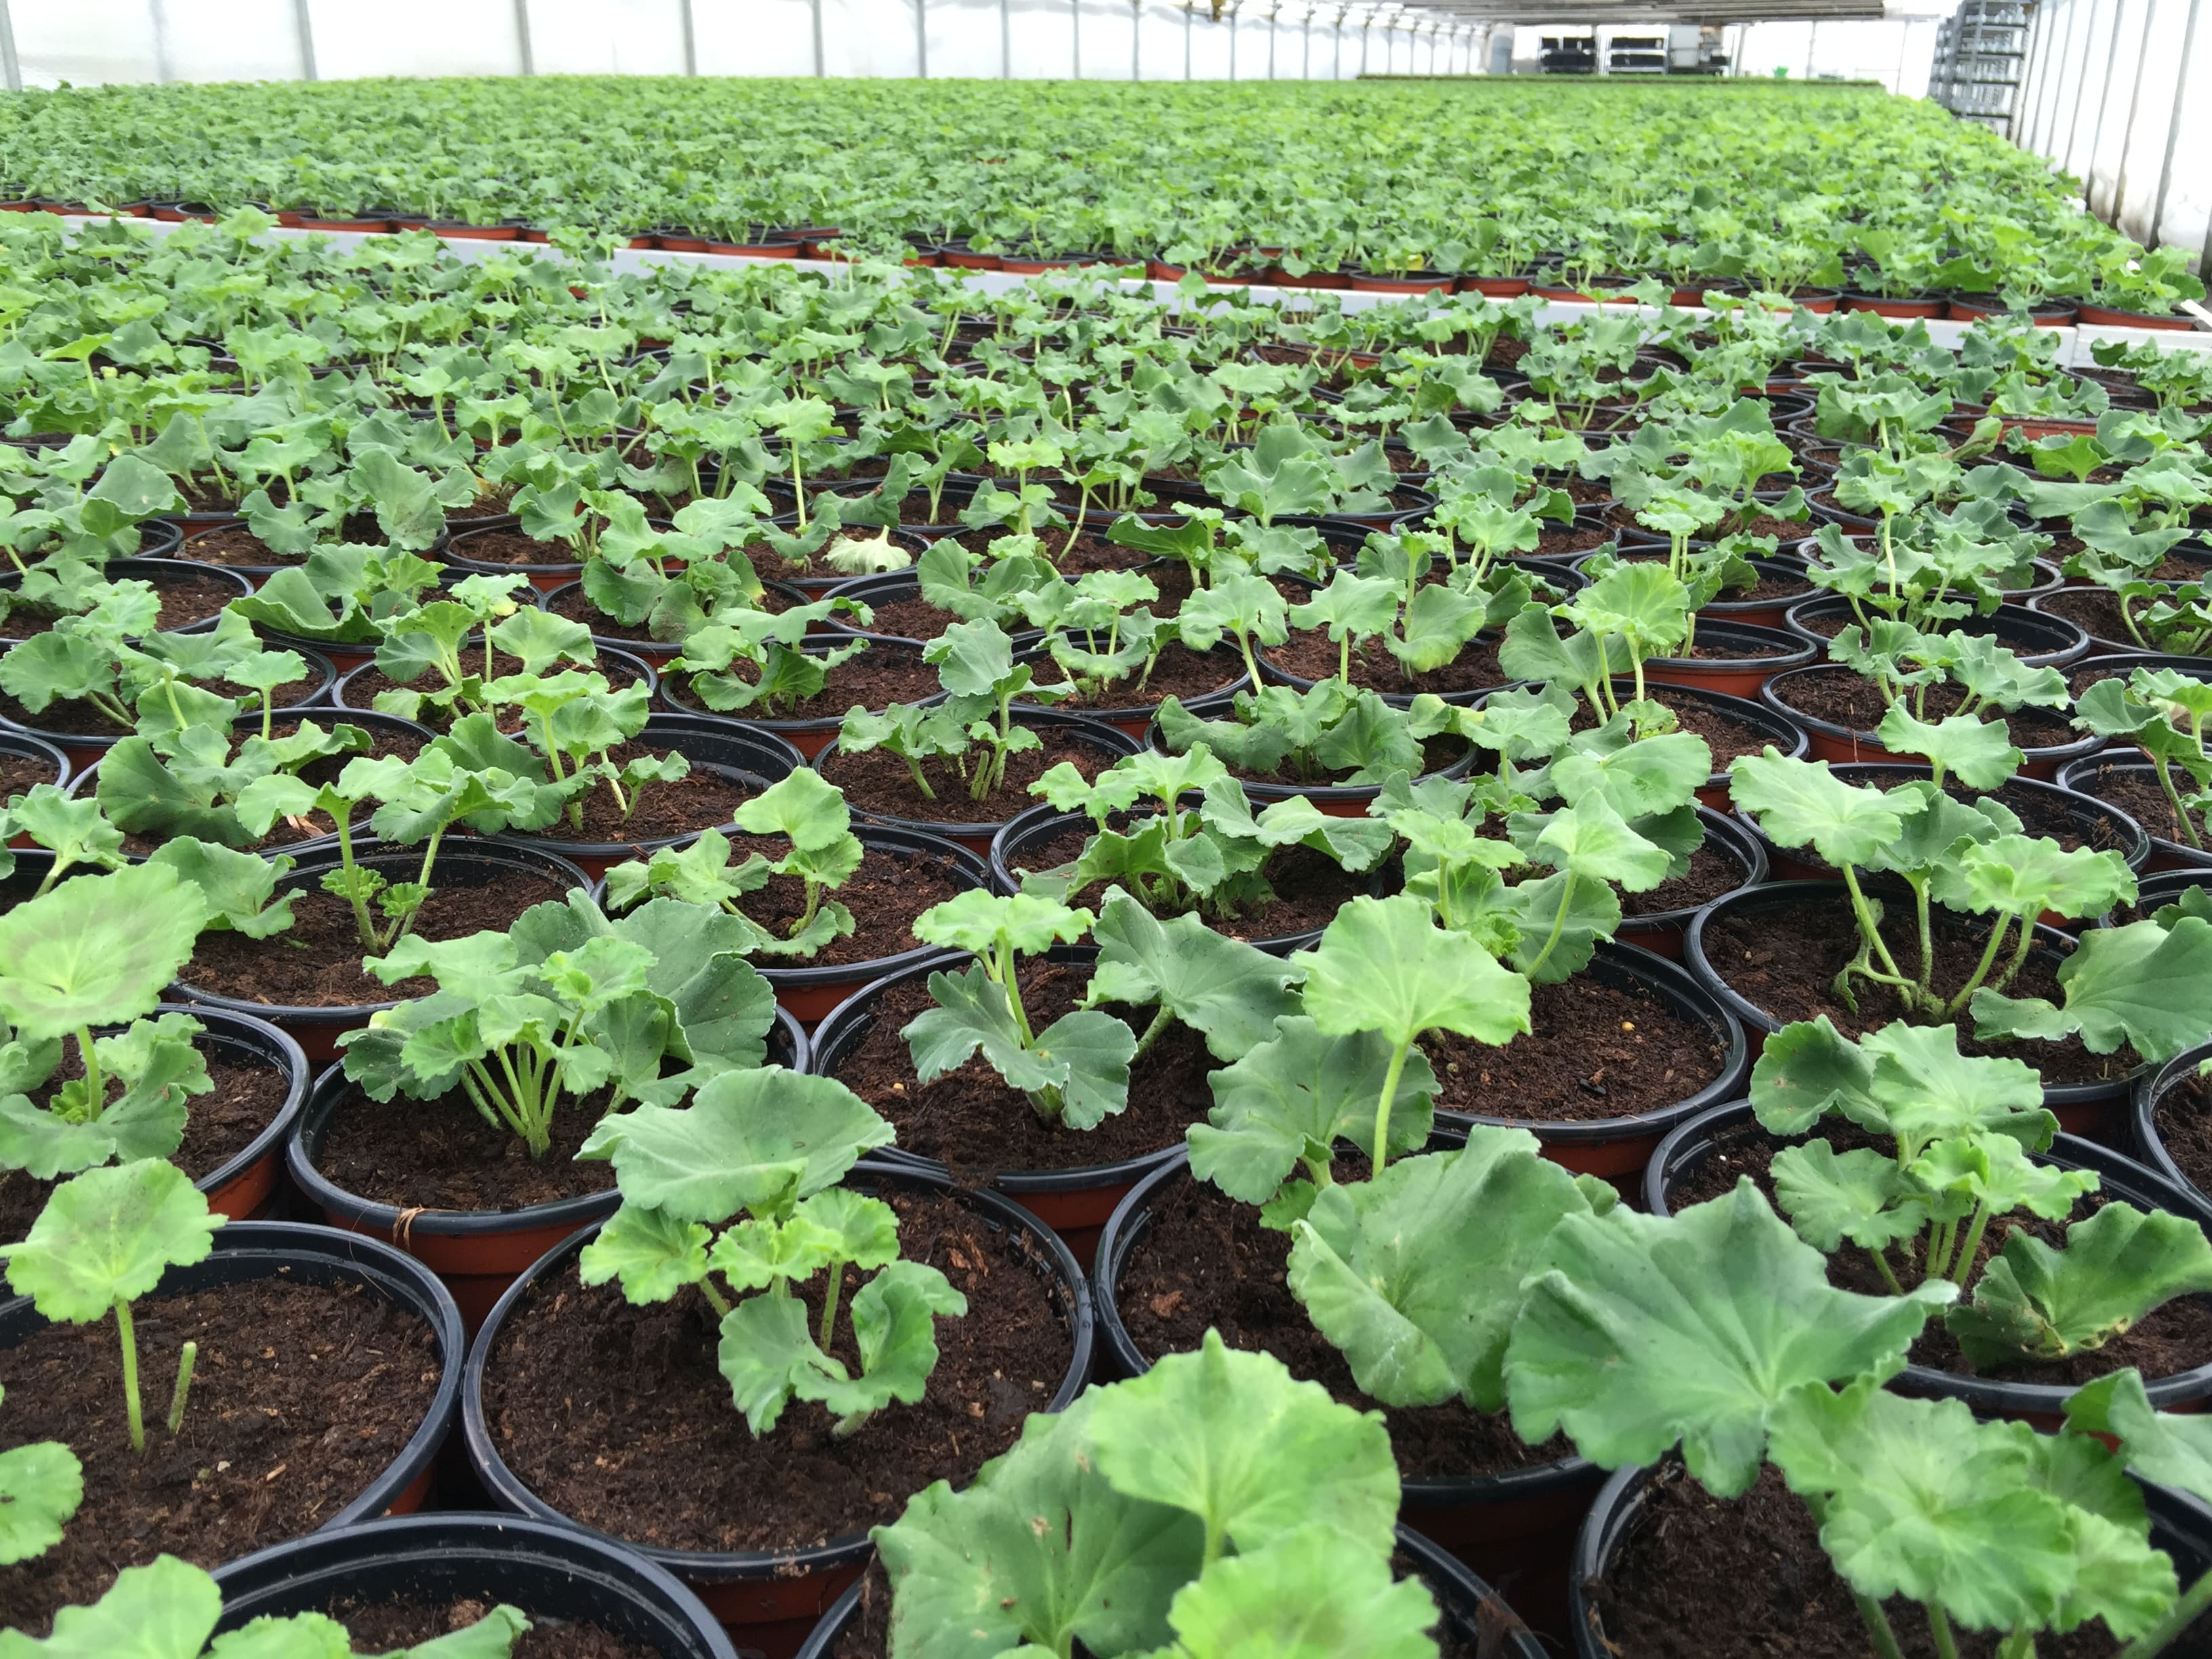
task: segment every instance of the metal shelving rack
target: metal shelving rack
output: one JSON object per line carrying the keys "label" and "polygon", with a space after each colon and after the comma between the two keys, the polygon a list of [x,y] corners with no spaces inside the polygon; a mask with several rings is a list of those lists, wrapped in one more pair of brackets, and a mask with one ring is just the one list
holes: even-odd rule
{"label": "metal shelving rack", "polygon": [[1957,12],[1940,26],[1931,74],[1929,97],[1956,115],[2004,131],[2014,114],[2037,0],[1963,0]]}

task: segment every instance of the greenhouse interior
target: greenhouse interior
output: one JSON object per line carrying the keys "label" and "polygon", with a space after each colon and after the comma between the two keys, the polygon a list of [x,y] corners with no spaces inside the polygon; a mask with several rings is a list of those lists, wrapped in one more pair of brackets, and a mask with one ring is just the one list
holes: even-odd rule
{"label": "greenhouse interior", "polygon": [[2212,1659],[2212,3],[2196,0],[5,0],[0,10],[0,1659]]}

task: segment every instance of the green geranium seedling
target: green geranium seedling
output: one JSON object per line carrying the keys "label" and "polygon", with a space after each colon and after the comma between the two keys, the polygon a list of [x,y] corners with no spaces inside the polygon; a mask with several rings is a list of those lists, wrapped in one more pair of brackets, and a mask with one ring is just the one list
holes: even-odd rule
{"label": "green geranium seedling", "polygon": [[[702,1086],[686,1110],[649,1105],[603,1120],[578,1156],[612,1161],[623,1203],[579,1258],[585,1284],[617,1280],[632,1304],[659,1304],[695,1287],[720,1320],[720,1364],[754,1436],[771,1433],[792,1399],[820,1403],[834,1416],[839,1438],[855,1433],[890,1402],[918,1402],[939,1357],[933,1333],[936,1318],[965,1315],[968,1302],[934,1267],[900,1259],[898,1216],[886,1201],[838,1185],[864,1153],[892,1142],[892,1127],[841,1083],[770,1069],[726,1074]],[[831,1353],[846,1269],[873,1273],[851,1297],[848,1316],[860,1364],[857,1376]],[[819,1323],[811,1330],[796,1288],[828,1274]]]}
{"label": "green geranium seedling", "polygon": [[1003,897],[970,890],[925,912],[914,922],[914,935],[926,944],[972,951],[976,959],[958,974],[932,973],[927,986],[934,1004],[902,1029],[921,1084],[932,1083],[978,1052],[1010,1086],[1024,1093],[1046,1122],[1085,1130],[1126,1109],[1131,1063],[1138,1041],[1126,1023],[1098,1009],[1077,1009],[1037,1031],[1021,1001],[1018,960],[1080,939],[1094,921],[1093,913],[1027,895]]}
{"label": "green geranium seedling", "polygon": [[[752,926],[755,936],[746,951],[810,957],[854,930],[856,923],[846,906],[825,897],[856,872],[866,850],[850,829],[850,813],[841,791],[809,769],[800,769],[742,805],[734,815],[737,828],[758,836],[780,835],[789,840],[791,851],[778,860],[754,853],[733,871],[728,868],[732,846],[726,837],[711,830],[685,848],[657,849],[650,858],[611,866],[606,876],[608,904],[619,912],[650,894],[664,895],[695,904],[714,905]],[[780,875],[793,876],[803,883],[806,905],[783,935],[745,919],[737,901]]]}
{"label": "green geranium seedling", "polygon": [[1389,1121],[1404,1072],[1416,1041],[1425,1032],[1444,1029],[1496,1047],[1529,1030],[1529,983],[1466,934],[1438,927],[1425,902],[1402,894],[1386,899],[1358,896],[1340,908],[1315,949],[1296,952],[1290,962],[1305,971],[1304,1006],[1320,1032],[1329,1036],[1373,1031],[1389,1046],[1389,1057],[1376,1101],[1371,1152],[1380,1170],[1390,1147]]}
{"label": "green geranium seedling", "polygon": [[[164,1160],[145,1159],[86,1171],[56,1187],[23,1242],[1,1248],[10,1287],[30,1298],[40,1316],[57,1323],[92,1324],[112,1312],[118,1331],[129,1435],[133,1451],[145,1450],[132,1304],[155,1288],[171,1266],[192,1266],[210,1254],[213,1233],[222,1223],[183,1171]],[[188,1342],[182,1354],[170,1421],[173,1434],[181,1422],[195,1347]]]}
{"label": "green geranium seedling", "polygon": [[40,1556],[61,1540],[64,1527],[82,1505],[83,1495],[82,1464],[70,1447],[59,1442],[26,1443],[0,1453],[0,1566],[9,1566]]}

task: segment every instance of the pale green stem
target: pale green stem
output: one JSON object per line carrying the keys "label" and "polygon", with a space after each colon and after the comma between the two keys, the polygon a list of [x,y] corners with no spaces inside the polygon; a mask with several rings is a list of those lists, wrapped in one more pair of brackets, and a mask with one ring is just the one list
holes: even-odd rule
{"label": "pale green stem", "polygon": [[196,1341],[186,1341],[180,1350],[177,1377],[167,1420],[168,1431],[173,1436],[179,1431],[185,1414],[197,1358],[198,1346]]}
{"label": "pale green stem", "polygon": [[129,1436],[134,1452],[143,1453],[145,1443],[139,1388],[137,1350],[132,1312],[129,1301],[118,1297],[113,1304],[119,1335]]}

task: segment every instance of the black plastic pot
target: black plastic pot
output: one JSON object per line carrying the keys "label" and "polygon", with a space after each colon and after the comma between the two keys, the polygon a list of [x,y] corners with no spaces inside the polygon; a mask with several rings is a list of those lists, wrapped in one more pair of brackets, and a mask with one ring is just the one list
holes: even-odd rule
{"label": "black plastic pot", "polygon": [[[2087,1170],[2100,1176],[2099,1194],[2150,1211],[2166,1211],[2212,1228],[2212,1203],[2190,1188],[2106,1146],[2061,1132],[2048,1152],[2030,1154],[2036,1162],[2064,1170]],[[1966,1401],[1978,1415],[2027,1419],[2054,1425],[2063,1414],[2063,1403],[2078,1385],[2021,1382],[1962,1376],[1908,1363],[1899,1374],[1895,1382],[1900,1393]],[[1682,1125],[1665,1140],[1647,1170],[1642,1194],[1644,1207],[1654,1216],[1671,1215],[1673,1194],[1709,1154],[1717,1135],[1753,1121],[1753,1108],[1747,1099],[1717,1106]],[[2152,1403],[2166,1409],[2185,1409],[2212,1395],[2212,1361],[2172,1376],[2145,1382]]]}
{"label": "black plastic pot", "polygon": [[1601,941],[1591,962],[1577,976],[1612,988],[1657,997],[1679,1016],[1705,1026],[1726,1052],[1720,1073],[1710,1083],[1676,1103],[1633,1115],[1589,1121],[1559,1121],[1437,1109],[1437,1122],[1462,1127],[1475,1124],[1524,1129],[1537,1138],[1546,1157],[1577,1173],[1599,1176],[1619,1183],[1637,1178],[1662,1138],[1679,1122],[1741,1092],[1755,1052],[1735,1010],[1686,968],[1634,946]]}
{"label": "black plastic pot", "polygon": [[[1293,673],[1273,662],[1264,647],[1255,653],[1263,684],[1284,685],[1304,694],[1322,682]],[[1184,706],[1188,712],[1206,718],[1219,718],[1233,707],[1234,693],[1249,683],[1242,677],[1237,685],[1228,689],[1228,694],[1185,700]],[[1436,694],[1446,703],[1459,706],[1472,706],[1496,691],[1506,689],[1514,682],[1501,678],[1497,684]],[[1378,692],[1386,705],[1402,709],[1410,707],[1419,692]],[[1493,632],[1486,636],[1493,641],[1498,636]]]}
{"label": "black plastic pot", "polygon": [[[1237,695],[1251,687],[1249,679],[1224,647],[1210,654],[1227,660],[1234,677],[1217,688],[1182,700],[1189,713],[1206,719],[1228,714]],[[1133,738],[1142,739],[1164,698],[1152,702],[1100,708],[1069,708],[1067,711],[1120,731]],[[1016,659],[1032,665],[1040,681],[1052,683],[1064,678],[1046,651],[1037,649],[1019,654]],[[1023,697],[1017,697],[1015,707],[1039,707]]]}
{"label": "black plastic pot", "polygon": [[[1796,721],[1809,735],[1813,758],[1843,764],[1893,760],[1896,753],[1885,748],[1875,731],[1858,730],[1808,714],[1790,701],[1800,686],[1826,676],[1856,676],[1849,666],[1825,662],[1813,664],[1778,675],[1758,693],[1763,704]],[[2083,734],[2063,744],[2022,750],[2021,776],[2046,781],[2056,777],[2063,765],[2103,749],[2106,739],[2094,734]]]}
{"label": "black plastic pot", "polygon": [[[659,676],[651,664],[626,648],[595,645],[596,661],[591,665],[605,674],[611,667],[627,677],[619,679],[611,672],[607,677],[617,688],[634,682],[644,685],[649,702],[661,690]],[[356,684],[375,668],[373,657],[338,677],[329,698],[332,707],[374,713],[373,696]],[[482,651],[481,635],[465,642],[464,653],[473,653]],[[412,684],[437,684],[434,675],[426,675]]]}
{"label": "black plastic pot", "polygon": [[2138,883],[2138,896],[2134,905],[2123,909],[2118,907],[2096,921],[2096,927],[2114,927],[2124,925],[2125,921],[2148,919],[2160,908],[2179,900],[2191,889],[2202,889],[2212,898],[2212,875],[2201,871],[2175,869],[2142,877]]}
{"label": "black plastic pot", "polygon": [[[1947,626],[1974,635],[1990,636],[2017,653],[2025,665],[2066,667],[2090,652],[2090,640],[2086,631],[2063,618],[2011,604],[2002,604],[1988,616],[1971,615]],[[1796,602],[1785,613],[1788,628],[1812,642],[1824,653],[1834,634],[1821,631],[1814,623],[1855,624],[1856,620],[1848,597],[1825,593]]]}
{"label": "black plastic pot", "polygon": [[[1708,848],[1735,864],[1742,873],[1738,889],[1759,886],[1768,878],[1770,865],[1765,839],[1736,819],[1708,807],[1697,808]],[[1626,916],[1613,933],[1617,942],[1638,946],[1672,961],[1681,959],[1683,938],[1698,906]]]}
{"label": "black plastic pot", "polygon": [[[1015,724],[1042,732],[1049,729],[1095,749],[1110,763],[1141,751],[1142,744],[1125,732],[1083,715],[1036,707],[1017,706],[1012,712]],[[1009,802],[1015,809],[1008,817],[980,822],[907,819],[855,808],[855,818],[933,836],[953,842],[987,858],[994,839],[1008,823],[1031,808],[1028,797],[1015,798],[1007,791]],[[834,737],[810,763],[827,780],[835,784],[838,747]]]}
{"label": "black plastic pot", "polygon": [[[1100,1233],[1116,1206],[1143,1176],[1183,1154],[1180,1138],[1158,1151],[1109,1164],[1038,1170],[963,1171],[964,1179],[1010,1195],[1063,1239],[1087,1269]],[[967,952],[944,951],[931,952],[925,960],[866,986],[834,1010],[813,1032],[811,1073],[835,1078],[838,1066],[860,1044],[873,1026],[878,1002],[890,988],[939,971],[957,972],[971,959]],[[945,1164],[892,1147],[877,1155],[884,1161],[947,1178]],[[1094,946],[1055,946],[1046,954],[1052,961],[1088,963],[1097,957]]]}
{"label": "black plastic pot", "polygon": [[[318,1532],[345,1527],[387,1513],[407,1514],[420,1506],[430,1488],[432,1462],[453,1424],[464,1383],[465,1347],[459,1313],[445,1289],[421,1265],[386,1246],[317,1226],[290,1223],[230,1222],[214,1232],[212,1254],[194,1265],[168,1267],[153,1296],[187,1293],[276,1277],[295,1283],[362,1288],[421,1318],[432,1330],[441,1369],[439,1385],[423,1419],[397,1456],[361,1492],[332,1512]],[[26,1297],[0,1304],[0,1349],[13,1348],[47,1325]]]}
{"label": "black plastic pot", "polygon": [[[132,732],[114,727],[94,732],[66,732],[0,719],[0,729],[38,738],[63,750],[77,770],[95,766],[107,750]],[[306,664],[305,690],[288,696],[279,688],[271,708],[273,713],[313,712],[325,707],[337,675],[330,660],[311,648],[294,647]],[[243,700],[258,712],[258,697]]]}
{"label": "black plastic pot", "polygon": [[442,562],[465,573],[497,575],[520,574],[526,576],[533,587],[549,591],[581,577],[583,562],[562,556],[572,551],[564,543],[547,542],[548,557],[542,562],[520,564],[471,558],[470,547],[473,538],[507,526],[495,523],[478,526],[451,537],[441,551]]}
{"label": "black plastic pot", "polygon": [[[690,676],[672,670],[659,687],[660,702],[670,709],[698,718],[743,723],[748,729],[775,736],[787,743],[810,764],[816,763],[822,752],[834,743],[845,714],[792,718],[768,717],[744,711],[717,713],[696,698],[690,686]],[[919,661],[920,649],[901,642],[885,641],[874,642],[870,648],[890,655],[905,654]],[[851,641],[840,641],[825,638],[806,641],[800,648],[817,657]],[[916,706],[929,706],[944,700],[945,693],[910,700]]]}
{"label": "black plastic pot", "polygon": [[[173,580],[212,573],[218,583],[234,579],[240,598],[252,593],[256,584],[241,575],[228,575],[208,566],[184,566],[168,555],[175,544],[176,526],[165,521],[150,521],[144,527],[149,532],[159,532],[165,544],[158,550],[143,550],[140,556],[110,559],[102,568],[102,576],[110,582],[137,579],[159,585],[164,578]],[[219,613],[170,632],[197,634],[213,631],[221,617]],[[21,574],[11,570],[0,577],[0,592],[12,592],[21,588]],[[0,623],[0,649],[11,647],[27,638]]]}
{"label": "black plastic pot", "polygon": [[[1553,1462],[1494,1474],[1449,1479],[1407,1479],[1402,1483],[1401,1516],[1483,1577],[1516,1590],[1524,1580],[1538,1593],[1521,1610],[1535,1618],[1540,1600],[1559,1594],[1559,1572],[1571,1537],[1602,1475],[1595,1465],[1572,1455]],[[1157,1358],[1137,1346],[1118,1310],[1118,1282],[1133,1249],[1150,1230],[1158,1202],[1192,1177],[1186,1149],[1179,1146],[1173,1156],[1136,1184],[1115,1208],[1099,1238],[1092,1281],[1103,1370],[1125,1378],[1148,1372]],[[1439,1124],[1431,1150],[1443,1150],[1464,1144],[1465,1130]]]}
{"label": "black plastic pot", "polygon": [[[2078,760],[2060,769],[2057,781],[2060,787],[2101,801],[2098,791],[2101,781],[2118,776],[2142,780],[2155,790],[2159,787],[2155,765],[2136,750],[2113,750]],[[2146,831],[2153,847],[2148,866],[2153,870],[2212,870],[2212,852]],[[2179,791],[2190,788],[2185,773],[2176,776],[2175,786]]]}
{"label": "black plastic pot", "polygon": [[204,1027],[194,1045],[204,1052],[211,1049],[273,1066],[286,1076],[286,1093],[278,1111],[265,1127],[234,1156],[194,1182],[207,1197],[210,1209],[235,1221],[253,1220],[264,1215],[275,1198],[283,1147],[307,1097],[310,1067],[297,1042],[274,1024],[247,1014],[167,1002],[158,1005],[150,1018],[173,1012],[188,1014]]}
{"label": "black plastic pot", "polygon": [[[775,735],[733,720],[706,716],[657,714],[650,716],[635,740],[684,755],[695,771],[711,772],[753,793],[763,791],[803,765],[796,750]],[[623,842],[568,841],[561,834],[566,821],[558,819],[544,831],[511,832],[506,839],[568,860],[596,881],[611,864],[648,855],[655,849],[687,844],[706,829],[731,830],[732,824],[702,825],[679,834]]]}
{"label": "black plastic pot", "polygon": [[[341,1006],[273,1006],[247,1002],[192,986],[188,979],[180,979],[172,990],[185,1003],[267,1018],[289,1035],[313,1060],[325,1063],[337,1057],[337,1038],[343,1033],[366,1025],[374,1013],[397,1006],[400,999]],[[484,885],[499,876],[515,872],[549,877],[571,888],[588,889],[590,880],[571,862],[540,849],[495,838],[448,837],[440,845],[432,875],[434,889]],[[392,848],[371,839],[356,843],[356,862],[398,882],[416,879],[422,866],[422,848]],[[277,879],[277,892],[319,890],[323,874],[341,866],[341,856],[335,845],[302,857],[294,869]]]}
{"label": "black plastic pot", "polygon": [[[1714,994],[1744,1024],[1754,1056],[1762,1049],[1765,1038],[1782,1028],[1783,1023],[1735,990],[1710,958],[1705,945],[1705,933],[1717,917],[1746,911],[1753,913],[1842,898],[1845,890],[1838,880],[1784,880],[1726,896],[1698,911],[1685,938],[1685,965],[1704,988]],[[2044,1103],[2068,1133],[2118,1145],[2132,1073],[2102,1081],[2044,1085]],[[2038,924],[2039,956],[2069,951],[2074,940],[2057,929]]]}
{"label": "black plastic pot", "polygon": [[55,743],[22,732],[0,730],[0,754],[42,763],[52,769],[53,777],[45,780],[66,789],[74,775],[69,756]]}
{"label": "black plastic pot", "polygon": [[[319,1074],[284,1139],[284,1162],[296,1190],[329,1227],[388,1242],[434,1272],[450,1291],[472,1332],[518,1275],[579,1227],[601,1219],[619,1206],[619,1194],[612,1188],[503,1211],[461,1211],[398,1206],[362,1197],[333,1183],[316,1165],[333,1114],[352,1088],[339,1064],[330,1064]],[[780,1009],[767,1035],[767,1063],[798,1072],[806,1069],[811,1047],[797,1023]]]}
{"label": "black plastic pot", "polygon": [[200,558],[196,552],[195,544],[210,534],[233,529],[251,529],[243,519],[233,518],[192,526],[170,556],[177,562],[189,564],[198,570],[224,570],[246,579],[253,588],[280,570],[296,567],[305,560],[281,561],[261,564],[240,564]]}
{"label": "black plastic pot", "polygon": [[[1574,1659],[1620,1659],[1622,1650],[1607,1632],[1596,1592],[1609,1582],[1650,1491],[1653,1469],[1632,1467],[1619,1470],[1606,1481],[1587,1517],[1577,1542],[1571,1577]],[[2166,1487],[2142,1482],[2152,1522],[2152,1543],[2172,1556],[2184,1587],[2194,1582],[2212,1561],[2212,1510]],[[1771,1652],[1794,1651],[1794,1633],[1777,1629]],[[1740,1588],[1744,1595],[1765,1594],[1767,1586],[1748,1583]],[[1793,1585],[1792,1599],[1803,1594]]]}
{"label": "black plastic pot", "polygon": [[[1022,890],[1018,871],[1024,867],[1033,852],[1069,830],[1091,823],[1087,815],[1079,811],[1061,812],[1047,803],[1029,809],[1010,822],[990,843],[989,875],[994,890],[1008,896]],[[1255,947],[1279,957],[1315,945],[1323,930],[1316,927],[1291,933],[1247,939]]]}
{"label": "black plastic pot", "polygon": [[[1698,612],[1701,633],[1709,621],[1741,622],[1784,632],[1786,609],[1797,599],[1730,599],[1723,596],[1707,603]],[[1773,557],[1752,557],[1747,561],[1762,578],[1804,580],[1805,562],[1793,555],[1778,555]],[[1581,574],[1581,566],[1594,555],[1577,556],[1573,567]]]}
{"label": "black plastic pot", "polygon": [[[503,1462],[483,1405],[485,1372],[502,1325],[538,1278],[562,1268],[598,1231],[595,1225],[578,1231],[537,1261],[500,1299],[478,1334],[467,1361],[461,1407],[463,1431],[471,1462],[494,1501],[517,1514],[568,1528],[588,1538],[643,1556],[691,1588],[726,1627],[742,1631],[747,1644],[781,1649],[801,1641],[836,1596],[865,1570],[874,1547],[864,1531],[781,1550],[712,1553],[664,1548],[615,1538],[562,1515],[539,1498]],[[945,1176],[902,1164],[864,1160],[845,1178],[847,1186],[954,1193],[975,1210],[982,1226],[1025,1240],[1034,1270],[1047,1279],[1066,1322],[1073,1351],[1069,1368],[1042,1411],[1060,1411],[1079,1394],[1091,1373],[1095,1323],[1088,1284],[1066,1247],[1027,1211],[995,1194],[957,1188]],[[744,1431],[733,1417],[732,1432]]]}
{"label": "black plastic pot", "polygon": [[[838,583],[819,597],[837,599],[848,599],[874,606],[920,599],[919,574],[909,569],[855,577]],[[833,620],[826,631],[842,637],[860,636],[919,647],[927,641],[844,620]],[[1017,652],[1032,647],[1044,637],[1044,629],[1026,628],[1007,630]],[[916,534],[911,539],[925,549],[933,538]],[[956,623],[962,619],[947,611],[946,623]],[[953,534],[963,527],[951,526]]]}
{"label": "black plastic pot", "polygon": [[326,1611],[335,1601],[447,1601],[514,1605],[549,1633],[568,1622],[586,1623],[666,1659],[737,1659],[736,1650],[705,1606],[670,1574],[629,1551],[612,1548],[574,1529],[506,1515],[443,1512],[400,1517],[330,1529],[264,1549],[216,1569],[215,1578],[224,1596],[220,1631],[235,1630],[255,1618]]}
{"label": "black plastic pot", "polygon": [[1647,682],[1712,690],[1746,698],[1755,697],[1772,677],[1811,662],[1820,649],[1793,631],[1701,615],[1695,631],[1698,644],[1757,653],[1735,659],[1653,658],[1644,665]]}
{"label": "black plastic pot", "polygon": [[2158,1176],[2190,1194],[2197,1203],[2212,1208],[2212,1194],[2206,1194],[2181,1169],[2166,1147],[2156,1123],[2157,1109],[2162,1098],[2179,1085],[2197,1076],[2199,1066],[2212,1060],[2212,1042],[2188,1050],[2154,1071],[2148,1071],[2138,1077],[2132,1103],[2129,1150]]}

